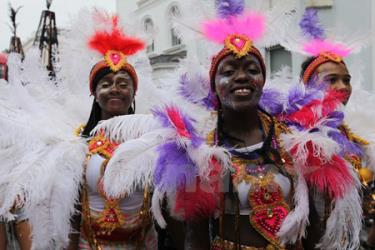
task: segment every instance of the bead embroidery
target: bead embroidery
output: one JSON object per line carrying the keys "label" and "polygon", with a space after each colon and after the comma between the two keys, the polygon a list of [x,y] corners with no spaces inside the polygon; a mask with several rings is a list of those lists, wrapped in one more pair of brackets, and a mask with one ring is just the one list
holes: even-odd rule
{"label": "bead embroidery", "polygon": [[119,144],[112,142],[101,133],[96,136],[90,140],[89,145],[89,154],[97,154],[101,155],[106,158],[102,164],[101,169],[101,176],[98,182],[97,188],[100,195],[104,198],[105,202],[105,206],[103,210],[100,214],[97,220],[97,224],[100,225],[100,230],[97,234],[105,234],[110,235],[112,231],[124,225],[125,221],[125,216],[121,212],[119,205],[120,200],[125,197],[123,196],[117,199],[110,198],[105,194],[103,186],[103,177],[106,166],[109,160],[112,156]]}
{"label": "bead embroidery", "polygon": [[252,176],[248,176],[248,178],[252,184],[248,196],[249,203],[252,209],[250,216],[250,221],[253,227],[268,240],[273,244],[279,246],[280,244],[277,235],[282,223],[286,217],[290,209],[284,199],[280,186],[275,182],[273,173],[268,172],[266,176],[260,175],[258,177]]}

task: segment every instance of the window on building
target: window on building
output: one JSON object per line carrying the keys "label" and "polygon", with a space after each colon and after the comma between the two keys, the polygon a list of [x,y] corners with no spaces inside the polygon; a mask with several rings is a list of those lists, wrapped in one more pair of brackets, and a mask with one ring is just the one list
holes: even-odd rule
{"label": "window on building", "polygon": [[[154,29],[154,27],[153,22],[151,18],[146,18],[144,22],[144,29],[147,35],[148,34],[152,34]],[[150,43],[147,45],[146,50],[147,53],[153,52],[155,48],[154,47],[154,39],[152,39]]]}
{"label": "window on building", "polygon": [[308,0],[305,2],[305,6],[308,7],[318,7],[323,8],[328,7],[332,7],[334,3],[334,0]]}
{"label": "window on building", "polygon": [[292,57],[291,53],[281,46],[279,44],[268,49],[269,57],[270,72],[272,74],[279,71],[285,66],[292,67]]}
{"label": "window on building", "polygon": [[175,30],[172,26],[172,19],[180,16],[180,12],[179,8],[175,5],[174,5],[170,8],[169,12],[169,16],[171,25],[170,31],[171,35],[171,40],[172,46],[180,45],[182,42],[180,38],[178,36]]}

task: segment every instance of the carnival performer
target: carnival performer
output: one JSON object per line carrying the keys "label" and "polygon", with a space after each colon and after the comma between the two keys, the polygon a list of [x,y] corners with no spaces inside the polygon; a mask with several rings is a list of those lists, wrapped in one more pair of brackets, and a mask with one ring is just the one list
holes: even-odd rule
{"label": "carnival performer", "polygon": [[[92,23],[94,28],[93,33],[89,37],[89,47],[99,52],[101,59],[90,71],[89,88],[95,99],[87,125],[78,131],[79,137],[70,136],[72,125],[81,118],[78,111],[82,96],[74,94],[80,86],[72,87],[69,83],[61,88],[62,93],[52,94],[46,100],[44,92],[50,93],[57,86],[40,74],[33,76],[33,83],[22,78],[32,70],[41,71],[33,64],[11,62],[11,66],[23,66],[11,72],[13,86],[3,88],[10,97],[18,93],[31,104],[19,103],[17,99],[0,98],[1,109],[0,124],[10,131],[17,131],[21,129],[22,133],[12,133],[2,138],[2,147],[0,152],[4,159],[4,168],[0,168],[1,198],[0,216],[9,220],[14,219],[14,210],[21,208],[32,228],[32,240],[34,249],[64,248],[68,246],[74,249],[79,232],[79,249],[156,249],[155,233],[149,213],[150,190],[153,189],[153,215],[161,225],[166,224],[162,217],[160,205],[165,196],[172,197],[179,189],[195,181],[198,174],[203,182],[210,176],[212,158],[225,169],[229,161],[226,149],[207,146],[197,132],[194,120],[176,105],[165,100],[152,110],[152,114],[133,114],[134,110],[133,102],[135,93],[141,86],[138,82],[138,76],[128,57],[143,48],[144,44],[140,40],[126,35],[120,30],[116,17],[112,18],[95,11],[89,22],[84,22],[71,37],[76,39],[87,33]],[[74,74],[75,67],[63,67],[64,77],[75,81],[82,80]],[[76,47],[68,43],[71,49],[63,52],[73,56],[78,52]],[[27,123],[31,108],[38,119],[32,119]],[[81,205],[82,219],[77,218],[77,205]],[[16,162],[13,157],[20,154],[26,152]],[[72,113],[58,112],[68,107]],[[76,231],[72,230],[71,217],[74,225],[78,225]],[[67,60],[74,65],[77,61],[73,59]],[[78,63],[87,58],[83,54]],[[84,18],[88,13],[83,12],[80,18]],[[201,203],[208,202],[201,196]],[[157,93],[152,94],[155,101]],[[49,125],[51,129],[45,130]]]}
{"label": "carnival performer", "polygon": [[[149,197],[150,190],[142,185],[137,191],[130,194],[123,194],[119,199],[113,199],[104,193],[102,180],[106,167],[119,143],[111,141],[100,133],[89,140],[89,153],[84,168],[84,181],[82,187],[82,216],[80,244],[79,249],[155,249],[157,245],[156,236],[149,213],[150,202]],[[89,120],[82,132],[82,136],[89,137],[92,130],[101,120],[106,120],[116,116],[134,114],[135,106],[132,106],[138,85],[138,79],[134,67],[126,61],[126,57],[135,53],[139,50],[144,48],[144,43],[136,38],[128,37],[118,29],[117,17],[113,18],[113,29],[110,33],[105,31],[98,31],[89,42],[89,46],[103,54],[104,59],[95,64],[90,74],[90,91],[94,97],[94,101]]]}
{"label": "carnival performer", "polygon": [[[61,86],[61,93],[55,94],[50,90],[57,88],[37,63],[21,62],[15,58],[11,65],[15,68],[10,74],[10,84],[2,87],[4,91],[14,97],[15,93],[27,98],[28,104],[5,98],[1,99],[2,116],[1,124],[10,131],[24,129],[21,134],[13,134],[2,138],[1,154],[5,159],[1,177],[2,188],[1,193],[1,217],[11,221],[17,214],[18,209],[31,225],[31,232],[28,236],[32,239],[33,249],[109,249],[157,249],[156,235],[149,212],[150,200],[150,190],[147,185],[139,186],[132,193],[124,193],[117,199],[110,198],[103,190],[102,178],[107,165],[120,142],[107,139],[102,132],[92,137],[90,133],[98,122],[122,115],[127,117],[131,120],[150,125],[151,115],[133,115],[135,111],[135,95],[139,86],[138,78],[135,68],[128,62],[128,57],[143,49],[145,45],[140,39],[126,35],[121,29],[116,16],[112,17],[94,10],[89,23],[94,24],[93,31],[87,42],[89,48],[101,54],[101,58],[90,71],[89,82],[90,93],[94,96],[90,117],[86,125],[77,130],[78,137],[73,137],[72,117],[78,113],[63,114],[59,111],[74,106],[80,102],[75,98],[82,97],[67,91],[69,85]],[[31,119],[26,124],[24,116],[32,105],[35,116],[57,129],[46,132],[42,131],[38,120]],[[129,133],[136,137],[142,134],[142,130],[136,127],[129,127]],[[25,86],[24,73],[33,73]],[[39,73],[39,82],[34,80],[34,70]],[[16,161],[11,160],[13,154],[23,157]],[[52,94],[46,98],[45,93]],[[16,66],[24,67],[24,71]]]}
{"label": "carnival performer", "polygon": [[[206,98],[213,100],[213,106],[217,113],[216,129],[208,136],[208,142],[226,148],[232,155],[231,172],[218,182],[222,184],[223,192],[219,195],[218,212],[212,219],[190,221],[185,248],[192,249],[312,249],[316,247],[323,249],[356,249],[359,245],[359,233],[361,226],[361,208],[359,190],[359,181],[352,167],[340,153],[341,145],[328,136],[329,132],[338,132],[337,127],[331,128],[331,123],[336,124],[343,115],[339,110],[344,94],[333,90],[329,91],[311,90],[300,87],[291,89],[286,98],[269,92],[263,93],[266,75],[266,69],[262,55],[254,45],[263,35],[265,24],[265,16],[257,12],[244,12],[244,1],[216,1],[219,18],[203,23],[203,33],[208,39],[225,46],[222,50],[213,57],[209,74],[211,92]],[[314,229],[305,234],[310,218],[314,219],[315,211],[309,208],[327,196],[332,202],[332,210],[319,210],[326,221]],[[213,241],[209,241],[208,228],[212,228]],[[175,203],[184,202],[178,200],[178,195]],[[201,100],[202,105],[207,100]]]}
{"label": "carnival performer", "polygon": [[[332,41],[326,38],[326,33],[323,27],[319,23],[317,10],[313,8],[306,8],[301,20],[300,25],[302,32],[307,39],[303,44],[303,52],[309,56],[301,65],[301,81],[309,87],[312,83],[319,84],[327,84],[329,89],[334,89],[343,93],[345,96],[342,103],[347,106],[349,99],[352,94],[351,76],[344,60],[344,58],[352,54],[353,50],[359,48],[352,48],[342,43]],[[365,214],[365,218],[372,218],[369,212],[372,208],[372,190],[369,189],[369,183],[373,182],[374,175],[373,172],[374,166],[372,166],[375,153],[370,142],[353,133],[351,128],[343,121],[338,127],[341,133],[331,133],[332,138],[342,145],[342,153],[347,161],[350,162],[357,172],[363,185],[363,206]],[[356,126],[356,131],[364,136],[371,138],[372,131],[366,131],[365,126],[361,127]],[[345,113],[350,116],[351,108]],[[370,121],[364,121],[365,124]],[[374,120],[369,122],[373,124]],[[362,119],[367,119],[363,116]],[[361,119],[359,115],[356,116]]]}

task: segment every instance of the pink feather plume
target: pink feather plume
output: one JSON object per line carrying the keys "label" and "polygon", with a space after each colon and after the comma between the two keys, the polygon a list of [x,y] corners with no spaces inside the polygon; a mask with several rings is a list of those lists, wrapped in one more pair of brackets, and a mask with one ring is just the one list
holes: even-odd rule
{"label": "pink feather plume", "polygon": [[304,51],[313,56],[317,56],[322,53],[326,52],[330,52],[339,56],[343,58],[347,56],[351,51],[352,50],[343,44],[339,43],[335,43],[325,40],[316,39],[309,42],[304,45]]}
{"label": "pink feather plume", "polygon": [[235,16],[230,17],[227,19],[215,19],[210,21],[204,22],[202,28],[203,32],[207,38],[215,42],[219,43],[223,43],[228,36],[233,34],[237,34],[246,35],[250,40],[255,41],[259,39],[263,36],[265,28],[265,19],[264,15],[254,12],[249,12],[237,17]]}
{"label": "pink feather plume", "polygon": [[220,194],[221,172],[221,165],[214,157],[211,161],[211,166],[212,168],[209,175],[209,180],[203,181],[198,177],[194,187],[190,187],[189,190],[180,189],[177,193],[176,198],[174,209],[173,213],[177,214],[183,217],[185,220],[192,221],[202,218],[206,218],[212,216],[215,212],[218,207],[219,198],[221,193]]}

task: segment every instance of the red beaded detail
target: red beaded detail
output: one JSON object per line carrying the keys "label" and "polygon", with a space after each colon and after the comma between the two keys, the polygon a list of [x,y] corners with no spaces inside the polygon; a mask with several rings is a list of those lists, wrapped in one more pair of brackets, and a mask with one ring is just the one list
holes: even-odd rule
{"label": "red beaded detail", "polygon": [[121,227],[125,222],[125,216],[123,215],[119,206],[119,203],[122,197],[117,199],[113,199],[107,196],[104,191],[103,182],[103,176],[106,165],[112,156],[114,152],[117,148],[119,144],[111,141],[105,137],[104,133],[100,133],[92,138],[89,143],[89,150],[90,154],[98,154],[106,158],[102,164],[101,173],[102,176],[100,178],[97,186],[99,194],[104,198],[105,202],[105,206],[103,210],[100,214],[96,222],[99,226],[98,233],[101,234],[110,235],[112,231],[116,229]]}
{"label": "red beaded detail", "polygon": [[112,142],[107,138],[106,138],[102,132],[91,139],[89,143],[89,152],[92,154],[99,154],[105,157],[106,158],[111,158],[114,152],[118,146],[120,144]]}
{"label": "red beaded detail", "polygon": [[116,229],[122,227],[123,224],[124,226],[125,220],[125,216],[121,211],[120,207],[119,206],[119,200],[117,199],[106,199],[105,203],[105,207],[104,209],[100,214],[96,221],[96,222],[100,227],[100,228],[97,233],[98,234],[105,234],[109,235],[110,234]]}
{"label": "red beaded detail", "polygon": [[311,77],[317,68],[318,67],[322,64],[331,61],[331,62],[340,63],[344,63],[341,57],[331,52],[326,52],[322,53],[313,60],[306,69],[303,75],[303,81],[306,85],[308,83]]}
{"label": "red beaded detail", "polygon": [[273,174],[269,172],[265,177],[261,175],[258,177],[251,176],[251,181],[252,185],[248,197],[249,203],[252,210],[250,216],[250,223],[263,237],[276,246],[280,246],[279,238],[277,237],[277,233],[290,210],[283,197],[282,191],[279,185],[274,180]]}

